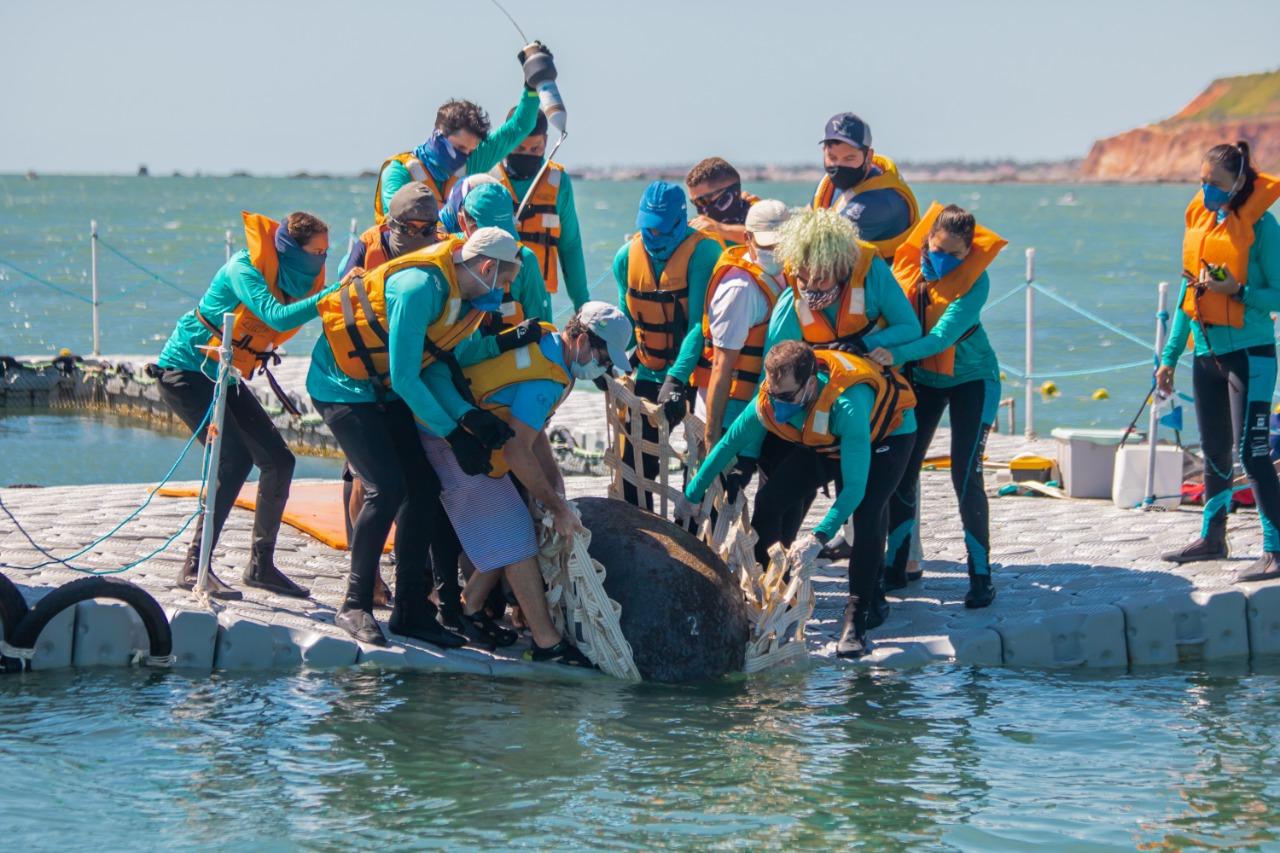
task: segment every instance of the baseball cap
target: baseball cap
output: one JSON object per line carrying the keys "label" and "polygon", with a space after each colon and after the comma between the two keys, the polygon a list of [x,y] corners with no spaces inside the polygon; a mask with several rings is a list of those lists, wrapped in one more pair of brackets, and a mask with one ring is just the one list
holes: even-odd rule
{"label": "baseball cap", "polygon": [[849,112],[833,115],[826,124],[824,137],[821,142],[835,141],[842,142],[864,149],[870,148],[872,144],[872,135],[869,126],[856,114]]}
{"label": "baseball cap", "polygon": [[514,205],[511,194],[499,183],[486,183],[472,188],[466,195],[463,204],[463,208],[471,219],[480,227],[498,227],[515,237],[517,232],[514,214]]}
{"label": "baseball cap", "polygon": [[438,220],[439,206],[435,195],[425,183],[414,181],[402,187],[392,196],[389,206],[389,217],[399,222],[418,221],[434,223]]}
{"label": "baseball cap", "polygon": [[625,372],[629,366],[629,358],[627,350],[632,334],[632,323],[616,306],[600,301],[589,301],[584,303],[578,314],[578,318],[592,333],[606,342],[608,353],[614,367]]}
{"label": "baseball cap", "polygon": [[641,198],[635,226],[640,229],[654,229],[665,233],[673,230],[677,223],[686,222],[686,200],[683,188],[659,179],[648,186]]}
{"label": "baseball cap", "polygon": [[781,240],[780,230],[782,226],[790,217],[790,212],[785,203],[775,199],[766,199],[754,203],[748,211],[745,221],[745,229],[755,238],[756,242],[764,246],[772,246]]}
{"label": "baseball cap", "polygon": [[480,256],[507,262],[515,262],[518,255],[518,244],[512,235],[498,227],[483,227],[476,230],[466,241],[461,250],[461,256],[464,261]]}

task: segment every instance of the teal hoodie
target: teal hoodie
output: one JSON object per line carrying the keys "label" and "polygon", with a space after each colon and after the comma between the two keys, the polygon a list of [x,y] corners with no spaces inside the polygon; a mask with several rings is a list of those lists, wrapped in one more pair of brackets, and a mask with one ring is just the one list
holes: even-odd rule
{"label": "teal hoodie", "polygon": [[[572,183],[566,170],[561,175],[561,181],[556,200],[556,208],[560,226],[560,232],[557,249],[562,281],[576,313],[583,304],[591,299],[587,278],[580,225],[576,209]],[[516,204],[528,191],[533,179],[518,181],[507,177],[517,197]]]}
{"label": "teal hoodie", "polygon": [[[980,322],[981,312],[989,296],[990,282],[987,273],[983,272],[966,294],[950,304],[930,331],[916,340],[888,347],[898,367],[922,360],[955,346],[955,359],[953,375],[949,376],[926,370],[918,365],[912,371],[912,382],[934,388],[946,388],[976,380],[999,381],[999,367],[996,355]],[[976,326],[976,330],[961,342],[960,337]]]}

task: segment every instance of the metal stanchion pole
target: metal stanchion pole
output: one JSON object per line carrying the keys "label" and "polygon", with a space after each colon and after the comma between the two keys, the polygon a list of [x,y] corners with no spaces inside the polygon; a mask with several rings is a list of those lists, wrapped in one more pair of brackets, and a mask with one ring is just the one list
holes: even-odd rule
{"label": "metal stanchion pole", "polygon": [[[1159,415],[1155,397],[1153,397],[1149,415],[1149,427],[1148,432],[1149,450],[1144,505],[1149,506],[1153,505],[1156,497],[1157,435],[1159,423]],[[1168,282],[1160,282],[1158,286],[1158,308],[1156,318],[1155,357],[1157,366],[1165,344],[1167,329]]]}
{"label": "metal stanchion pole", "polygon": [[218,489],[218,470],[222,441],[222,429],[225,418],[227,392],[231,378],[233,354],[232,345],[235,323],[235,313],[226,313],[223,318],[222,333],[219,348],[219,367],[215,387],[214,406],[206,437],[208,444],[208,461],[204,494],[203,519],[200,544],[197,581],[194,589],[197,594],[203,594],[206,588],[214,536],[214,510]]}
{"label": "metal stanchion pole", "polygon": [[358,222],[357,218],[352,217],[350,221],[349,240],[347,254],[350,255],[358,238],[357,228]]}
{"label": "metal stanchion pole", "polygon": [[229,261],[233,252],[233,235],[231,229],[226,229],[225,234],[225,259]]}
{"label": "metal stanchion pole", "polygon": [[1035,249],[1031,247],[1026,249],[1025,333],[1025,398],[1024,433],[1027,438],[1036,438],[1033,414],[1033,404],[1034,388],[1033,384],[1034,318],[1034,293],[1032,285],[1034,281]]}
{"label": "metal stanchion pole", "polygon": [[98,236],[96,220],[91,220],[91,289],[92,299],[91,308],[92,314],[91,318],[92,328],[92,355],[96,357],[100,355],[99,287],[98,276]]}

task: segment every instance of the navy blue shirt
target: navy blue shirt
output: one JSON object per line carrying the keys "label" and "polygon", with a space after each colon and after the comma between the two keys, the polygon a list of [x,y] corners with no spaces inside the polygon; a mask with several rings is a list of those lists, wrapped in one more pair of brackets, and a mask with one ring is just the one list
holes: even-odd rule
{"label": "navy blue shirt", "polygon": [[[849,219],[858,229],[860,238],[865,241],[872,242],[890,239],[906,231],[912,226],[911,211],[907,200],[896,190],[887,188],[856,193],[840,211],[841,215]],[[882,172],[876,167],[867,178],[874,177]]]}

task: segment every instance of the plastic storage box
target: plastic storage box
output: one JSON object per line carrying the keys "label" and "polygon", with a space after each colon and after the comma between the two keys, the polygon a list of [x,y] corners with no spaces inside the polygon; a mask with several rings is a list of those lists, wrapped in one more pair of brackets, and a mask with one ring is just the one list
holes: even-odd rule
{"label": "plastic storage box", "polygon": [[[1112,493],[1112,500],[1116,507],[1123,509],[1132,509],[1142,505],[1146,497],[1146,482],[1150,449],[1148,445],[1127,444],[1116,452]],[[1172,445],[1157,445],[1154,488],[1157,507],[1176,508],[1181,502],[1181,495],[1183,464],[1183,449]]]}
{"label": "plastic storage box", "polygon": [[[1058,464],[1063,480],[1062,486],[1067,495],[1074,498],[1106,499],[1112,496],[1113,479],[1116,450],[1125,433],[1124,430],[1059,428],[1052,429],[1051,436],[1058,442]],[[1135,432],[1131,440],[1135,443],[1142,440],[1144,434]]]}

